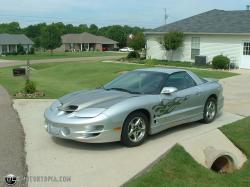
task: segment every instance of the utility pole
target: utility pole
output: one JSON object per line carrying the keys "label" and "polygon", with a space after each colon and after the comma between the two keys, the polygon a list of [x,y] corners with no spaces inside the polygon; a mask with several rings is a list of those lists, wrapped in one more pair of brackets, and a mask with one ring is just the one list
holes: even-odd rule
{"label": "utility pole", "polygon": [[164,13],[165,26],[167,23],[168,15],[167,14],[167,10],[168,9],[164,8],[165,15]]}

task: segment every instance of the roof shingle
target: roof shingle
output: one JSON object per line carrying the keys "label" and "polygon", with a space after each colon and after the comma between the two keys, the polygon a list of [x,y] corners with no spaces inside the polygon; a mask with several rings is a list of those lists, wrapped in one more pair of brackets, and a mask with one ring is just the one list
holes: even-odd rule
{"label": "roof shingle", "polygon": [[62,36],[62,43],[93,43],[110,44],[116,44],[119,43],[115,41],[110,39],[103,36],[96,36],[92,34],[85,32],[84,33],[78,34],[67,34]]}
{"label": "roof shingle", "polygon": [[26,35],[22,34],[0,34],[0,45],[9,45],[7,44],[13,45],[22,44],[26,45],[25,44],[31,45],[34,44]]}
{"label": "roof shingle", "polygon": [[190,17],[176,22],[159,27],[155,29],[151,30],[151,32],[168,32],[172,30],[177,30],[186,33],[193,33],[191,32],[198,33],[233,33],[231,34],[240,33],[249,33],[250,35],[250,11],[246,10],[238,11],[232,11],[216,10],[216,9],[207,12]]}

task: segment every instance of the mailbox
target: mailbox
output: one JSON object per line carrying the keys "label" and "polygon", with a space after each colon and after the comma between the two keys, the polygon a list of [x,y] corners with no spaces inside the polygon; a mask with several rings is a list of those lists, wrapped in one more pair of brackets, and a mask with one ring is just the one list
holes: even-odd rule
{"label": "mailbox", "polygon": [[22,76],[26,75],[26,69],[24,68],[14,68],[13,71],[13,76]]}

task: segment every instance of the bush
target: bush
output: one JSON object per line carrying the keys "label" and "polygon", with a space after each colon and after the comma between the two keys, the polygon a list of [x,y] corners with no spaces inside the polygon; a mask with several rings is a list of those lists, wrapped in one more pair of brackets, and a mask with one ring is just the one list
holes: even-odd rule
{"label": "bush", "polygon": [[17,54],[19,54],[24,55],[25,53],[24,49],[22,45],[18,44],[17,47]]}
{"label": "bush", "polygon": [[8,53],[2,53],[2,55],[7,55],[5,56],[13,55],[17,55],[17,53],[15,52],[10,52]]}
{"label": "bush", "polygon": [[25,87],[24,89],[25,93],[30,94],[32,94],[36,92],[36,86],[34,82],[29,80],[26,80]]}
{"label": "bush", "polygon": [[127,57],[129,59],[136,58],[140,58],[140,54],[138,52],[134,51],[131,52],[130,51]]}
{"label": "bush", "polygon": [[230,59],[228,57],[221,55],[217,56],[215,56],[212,61],[212,65],[214,69],[229,69]]}
{"label": "bush", "polygon": [[156,61],[154,60],[147,60],[145,64],[147,64],[145,65],[151,67],[157,65]]}
{"label": "bush", "polygon": [[31,47],[28,54],[34,54],[35,52],[35,51],[34,47]]}

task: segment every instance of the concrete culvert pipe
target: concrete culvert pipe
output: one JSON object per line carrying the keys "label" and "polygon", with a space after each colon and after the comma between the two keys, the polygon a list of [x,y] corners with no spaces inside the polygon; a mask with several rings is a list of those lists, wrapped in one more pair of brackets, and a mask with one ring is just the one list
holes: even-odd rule
{"label": "concrete culvert pipe", "polygon": [[222,174],[230,173],[234,171],[236,168],[235,163],[236,165],[237,160],[234,156],[234,155],[228,152],[222,150],[218,150],[213,147],[207,147],[204,151],[206,159],[206,163],[207,167],[216,172]]}
{"label": "concrete culvert pipe", "polygon": [[231,157],[227,155],[222,155],[224,156],[221,156],[215,160],[211,167],[211,171],[212,170],[218,173],[223,174],[231,173],[233,172],[235,168],[234,163]]}

